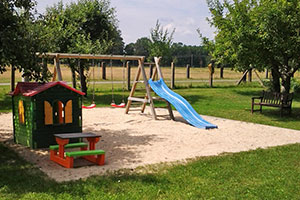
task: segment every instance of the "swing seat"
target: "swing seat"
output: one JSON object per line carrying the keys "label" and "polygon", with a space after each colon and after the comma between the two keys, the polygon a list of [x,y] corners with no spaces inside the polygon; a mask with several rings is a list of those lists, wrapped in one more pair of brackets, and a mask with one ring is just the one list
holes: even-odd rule
{"label": "swing seat", "polygon": [[82,105],[82,108],[87,109],[91,109],[96,107],[96,104],[92,103],[94,104],[92,104],[88,106]]}
{"label": "swing seat", "polygon": [[111,105],[112,107],[121,108],[125,107],[126,105],[124,102],[118,105],[113,102],[112,104],[111,102]]}

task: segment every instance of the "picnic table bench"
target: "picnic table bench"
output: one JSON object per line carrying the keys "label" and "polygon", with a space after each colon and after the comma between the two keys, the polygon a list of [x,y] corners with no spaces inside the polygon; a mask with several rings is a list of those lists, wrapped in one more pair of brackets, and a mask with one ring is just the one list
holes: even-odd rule
{"label": "picnic table bench", "polygon": [[[56,141],[58,145],[52,145],[49,147],[50,151],[50,160],[51,160],[67,168],[73,168],[74,158],[75,157],[79,157],[79,156],[91,162],[95,163],[99,165],[104,165],[105,159],[105,150],[95,149],[95,144],[99,141],[101,136],[91,133],[68,133],[66,134],[54,134]],[[80,138],[86,138],[88,142],[88,144],[83,142],[73,143],[69,143],[69,139],[77,139]],[[80,148],[80,151],[77,151],[65,152],[65,149],[69,149],[70,148]]]}
{"label": "picnic table bench", "polygon": [[[261,96],[256,97],[252,97],[251,113],[255,112],[254,107],[255,105],[259,105],[260,107],[260,109],[258,111],[262,112],[262,106],[276,107],[280,108],[280,116],[282,116],[284,108],[285,109],[287,109],[290,115],[291,111],[291,107],[293,98],[293,93],[278,93],[274,92],[262,91],[262,92]],[[255,101],[258,100],[260,101]]]}

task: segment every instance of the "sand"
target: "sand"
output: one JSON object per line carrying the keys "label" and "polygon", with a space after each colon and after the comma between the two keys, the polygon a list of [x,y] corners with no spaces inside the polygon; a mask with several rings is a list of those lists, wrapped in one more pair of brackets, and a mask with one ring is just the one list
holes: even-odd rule
{"label": "sand", "polygon": [[[21,156],[30,162],[36,165],[51,178],[59,182],[64,181],[76,180],[82,178],[86,178],[92,175],[101,175],[121,169],[129,169],[133,170],[137,167],[153,164],[178,161],[183,162],[188,159],[203,156],[212,156],[227,152],[236,152],[245,151],[274,146],[296,143],[300,143],[300,131],[225,119],[208,116],[201,116],[206,120],[218,126],[218,129],[213,129],[207,130],[196,128],[184,122],[184,121],[177,111],[173,112],[177,121],[172,121],[165,117],[160,117],[159,120],[153,120],[148,107],[144,115],[137,112],[131,112],[126,115],[124,108],[95,108],[88,110],[83,110],[83,131],[98,134],[102,136],[101,141],[97,143],[96,148],[106,150],[106,162],[104,166],[97,166],[81,159],[75,161],[75,167],[71,169],[67,169],[49,160],[49,154],[48,149],[33,150],[13,143],[13,136],[12,117],[10,113],[0,115],[0,141],[14,150]],[[157,109],[158,114],[167,114],[166,109]]]}

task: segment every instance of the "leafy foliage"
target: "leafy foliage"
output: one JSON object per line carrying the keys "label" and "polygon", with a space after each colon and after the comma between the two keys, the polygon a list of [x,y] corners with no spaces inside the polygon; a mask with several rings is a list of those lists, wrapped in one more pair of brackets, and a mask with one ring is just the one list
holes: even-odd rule
{"label": "leafy foliage", "polygon": [[260,70],[267,68],[271,69],[275,84],[280,81],[275,77],[280,78],[283,86],[283,92],[289,92],[290,88],[290,80],[294,73],[299,69],[300,63],[299,57],[300,45],[300,38],[299,34],[300,26],[300,17],[299,12],[300,6],[300,2],[296,0],[236,0],[231,3],[231,1],[208,0],[208,5],[212,15],[210,21],[211,25],[215,26],[217,30],[217,34],[215,38],[215,44],[212,56],[217,62],[234,65],[237,70],[242,71],[252,68]]}
{"label": "leafy foliage", "polygon": [[[188,64],[190,64],[192,66],[199,67],[203,67],[207,66],[208,60],[208,51],[205,50],[202,46],[198,46],[184,45],[184,44],[180,42],[178,43],[173,43],[171,47],[171,52],[172,60],[178,66],[185,66]],[[171,61],[171,60],[169,61],[170,63]]]}
{"label": "leafy foliage", "polygon": [[29,79],[41,80],[42,81],[46,79],[49,75],[45,69],[39,64],[39,60],[36,56],[36,52],[38,51],[40,45],[40,41],[39,37],[40,29],[34,26],[34,18],[32,13],[35,2],[30,0],[4,0],[0,2],[0,39],[0,73],[3,73],[10,64],[16,69],[23,71],[25,76],[29,77]]}
{"label": "leafy foliage", "polygon": [[[44,31],[42,36],[48,43],[43,50],[51,52],[78,53],[82,54],[85,53],[90,54],[119,53],[117,54],[123,53],[123,48],[124,44],[122,40],[120,31],[118,30],[117,21],[114,8],[111,8],[109,0],[79,0],[77,3],[73,2],[68,5],[64,5],[60,2],[49,8],[47,8],[45,16],[39,19],[39,23],[43,28]],[[78,61],[72,60],[68,61],[73,73],[77,72],[81,77],[81,90],[87,94],[86,74],[87,74],[88,65],[86,61],[81,61],[79,66]]]}
{"label": "leafy foliage", "polygon": [[[207,66],[208,59],[208,51],[201,46],[197,46],[185,45],[183,43],[179,42],[180,43],[172,43],[168,49],[169,56],[167,57],[163,57],[163,59],[161,63],[163,65],[170,65],[171,62],[175,62],[177,66],[186,66],[188,63],[192,66],[198,67],[202,67]],[[143,37],[138,39],[135,43],[131,43],[125,46],[125,53],[128,55],[136,55],[145,56],[146,58],[149,62],[153,62],[153,58],[150,55],[152,45],[153,46],[152,42],[149,38],[145,37]]]}
{"label": "leafy foliage", "polygon": [[50,45],[47,50],[54,52],[77,53],[112,53],[113,46],[119,44],[123,48],[122,38],[120,36],[120,32],[117,26],[117,22],[114,9],[110,7],[109,1],[105,0],[80,0],[76,3],[72,2],[71,4],[65,6],[60,2],[47,9],[45,16],[41,20],[41,24],[44,26],[45,32],[44,36],[50,41]]}
{"label": "leafy foliage", "polygon": [[170,53],[170,48],[172,44],[173,36],[175,29],[174,29],[170,34],[168,30],[164,30],[158,20],[157,21],[155,27],[151,29],[150,34],[150,42],[151,40],[150,47],[150,58],[152,61],[154,57],[163,57],[163,60],[169,58],[171,54]]}

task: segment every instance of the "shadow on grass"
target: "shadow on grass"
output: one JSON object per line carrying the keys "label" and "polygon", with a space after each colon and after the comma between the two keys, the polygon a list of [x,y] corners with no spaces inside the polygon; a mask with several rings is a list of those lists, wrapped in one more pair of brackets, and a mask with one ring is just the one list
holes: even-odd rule
{"label": "shadow on grass", "polygon": [[102,176],[93,176],[84,181],[80,180],[67,182],[58,183],[53,180],[48,178],[44,173],[37,168],[20,157],[14,152],[5,147],[0,142],[0,198],[11,199],[18,199],[31,193],[35,193],[35,197],[39,197],[43,199],[44,195],[60,199],[64,197],[61,196],[64,195],[72,199],[78,197],[82,198],[89,195],[91,191],[86,187],[92,187],[104,193],[106,190],[110,191],[115,190],[116,193],[120,192],[119,184],[120,180],[134,182],[143,185],[157,185],[168,184],[168,181],[164,178],[159,177],[149,174],[134,174],[117,172],[113,174]]}
{"label": "shadow on grass", "polygon": [[253,97],[260,96],[262,92],[262,90],[256,91],[258,90],[234,90],[232,91],[236,93],[236,94],[244,96],[249,97],[250,101],[252,96]]}
{"label": "shadow on grass", "polygon": [[[259,113],[259,111],[256,111],[256,113],[258,113],[264,116],[271,119],[273,121],[285,122],[298,121],[296,122],[300,121],[300,108],[292,108],[292,111],[290,115],[287,110],[284,110],[283,113],[282,117],[280,116],[280,112],[279,108],[273,108],[263,107],[262,109],[262,113]],[[249,111],[250,113],[250,108]]]}

